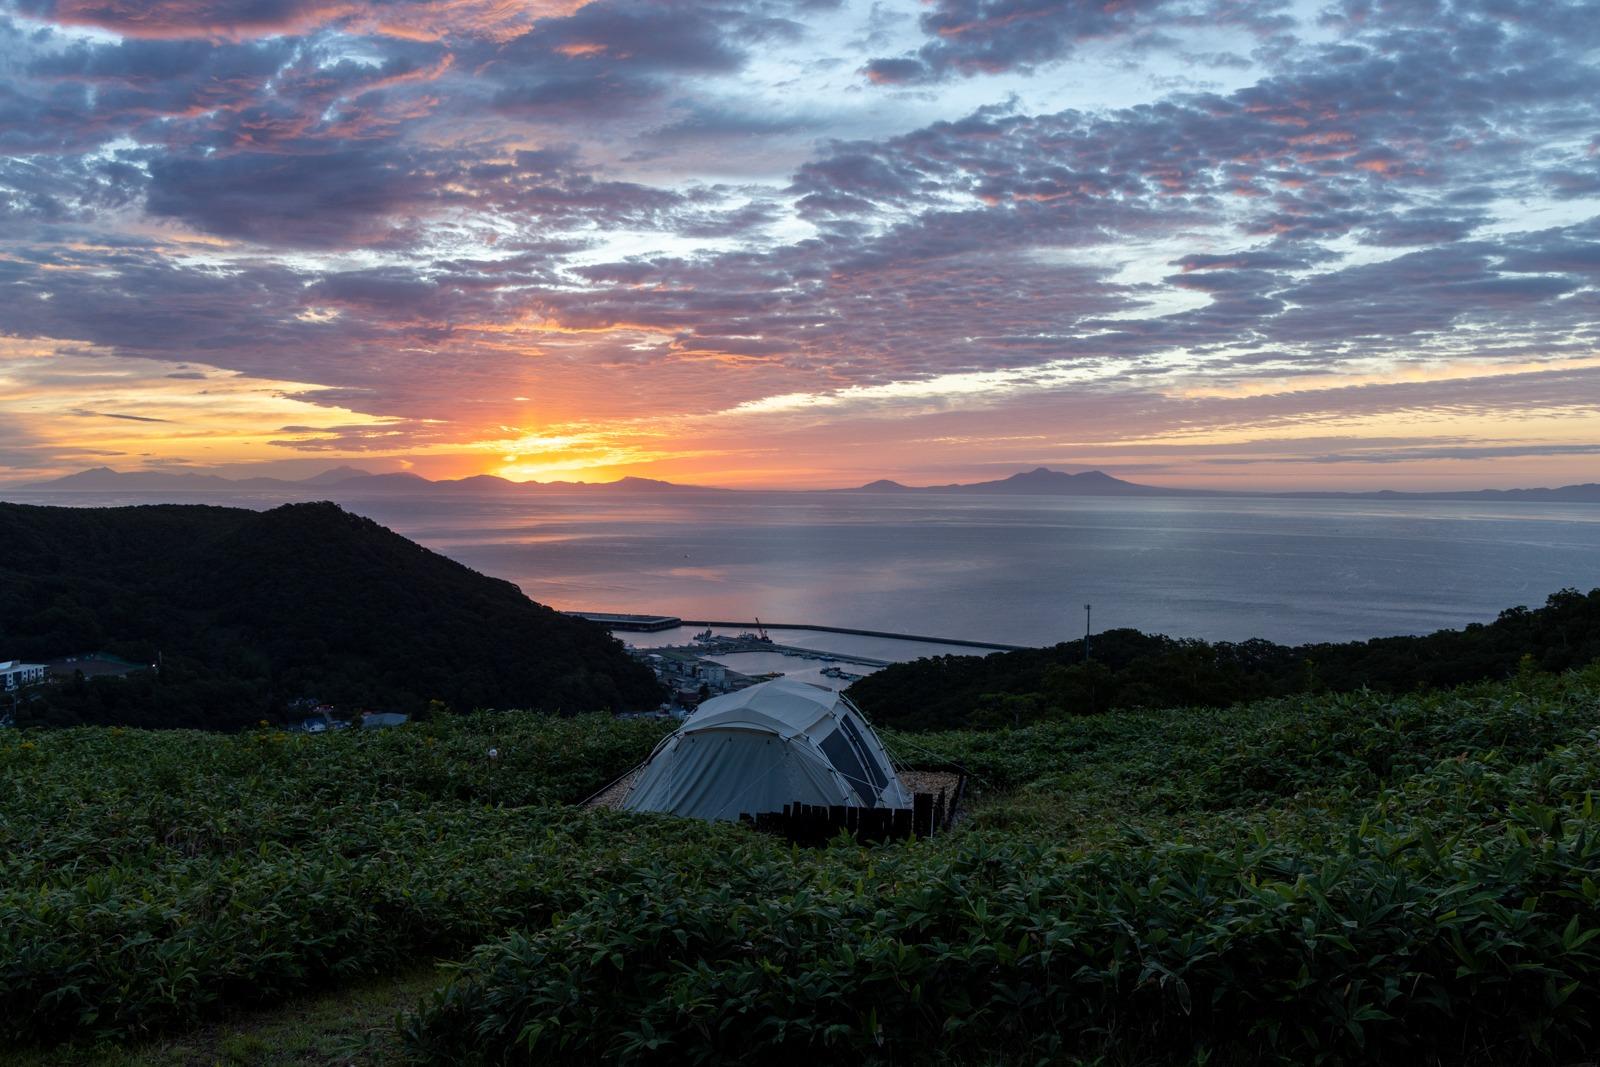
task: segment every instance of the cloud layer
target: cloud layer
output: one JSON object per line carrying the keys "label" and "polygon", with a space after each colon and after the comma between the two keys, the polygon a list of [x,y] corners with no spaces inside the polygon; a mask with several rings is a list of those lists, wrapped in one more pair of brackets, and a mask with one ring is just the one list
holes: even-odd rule
{"label": "cloud layer", "polygon": [[[302,453],[360,455],[449,474],[498,469],[519,476],[639,473],[725,483],[838,484],[859,474],[952,477],[1041,462],[1115,467],[1197,485],[1448,481],[1472,458],[1484,484],[1572,480],[1593,457],[1600,390],[1600,7],[1591,2],[1280,3],[1273,0],[942,0],[898,5],[837,0],[687,0],[512,3],[501,0],[16,0],[0,6],[0,334],[0,419],[9,440],[0,475],[67,470],[94,449],[157,461],[238,464]],[[251,382],[298,415],[231,436],[221,428]],[[98,367],[113,367],[138,408],[80,395]]]}

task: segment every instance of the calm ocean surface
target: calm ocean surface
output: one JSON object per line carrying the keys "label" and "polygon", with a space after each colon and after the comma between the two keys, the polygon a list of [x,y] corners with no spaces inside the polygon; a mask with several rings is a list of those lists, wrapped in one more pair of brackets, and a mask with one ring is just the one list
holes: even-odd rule
{"label": "calm ocean surface", "polygon": [[[817,493],[723,493],[627,494],[588,491],[517,496],[446,493],[349,497],[339,503],[485,573],[515,581],[534,599],[558,608],[663,613],[685,617],[823,624],[1018,644],[1041,644],[1082,635],[1085,603],[1092,603],[1095,630],[1117,627],[1215,639],[1263,637],[1286,643],[1419,633],[1491,619],[1505,606],[1538,604],[1559,587],[1600,587],[1600,507],[1592,505],[1249,499],[1121,499]],[[109,505],[151,501],[83,494],[10,492],[5,499],[38,504]],[[268,508],[282,499],[206,496],[180,501]],[[795,639],[791,643],[872,653],[865,644]]]}

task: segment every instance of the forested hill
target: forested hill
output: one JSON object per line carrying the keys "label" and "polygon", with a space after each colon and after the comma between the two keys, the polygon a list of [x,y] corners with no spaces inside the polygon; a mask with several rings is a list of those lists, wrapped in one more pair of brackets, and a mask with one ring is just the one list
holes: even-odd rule
{"label": "forested hill", "polygon": [[1087,660],[1082,641],[987,656],[942,656],[893,665],[855,682],[847,692],[877,724],[911,730],[1020,725],[1117,708],[1226,705],[1273,696],[1366,689],[1396,693],[1506,678],[1516,673],[1526,656],[1531,667],[1553,672],[1578,667],[1600,658],[1600,588],[1585,595],[1573,589],[1553,594],[1542,609],[1512,608],[1492,622],[1421,636],[1389,637],[1357,642],[1286,646],[1260,639],[1234,643],[1179,639],[1122,628],[1093,635]]}
{"label": "forested hill", "polygon": [[230,728],[282,715],[287,702],[307,697],[341,706],[417,711],[437,699],[454,708],[514,707],[572,711],[653,706],[659,698],[653,676],[600,627],[532,602],[513,584],[484,576],[330,503],[306,503],[260,512],[234,508],[174,505],[89,509],[0,504],[0,658],[48,659],[91,650],[108,651],[142,663],[161,659],[161,674],[49,687],[45,698],[23,702],[18,721]]}

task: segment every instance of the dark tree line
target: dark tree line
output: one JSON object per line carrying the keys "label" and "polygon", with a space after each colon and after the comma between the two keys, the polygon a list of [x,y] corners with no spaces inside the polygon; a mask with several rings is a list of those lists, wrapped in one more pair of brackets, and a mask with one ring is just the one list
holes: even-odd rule
{"label": "dark tree line", "polygon": [[848,693],[877,724],[912,730],[1019,725],[1046,719],[1130,707],[1215,706],[1296,693],[1369,689],[1390,693],[1445,687],[1514,675],[1526,657],[1533,668],[1558,672],[1600,659],[1600,588],[1585,594],[1569,589],[1554,593],[1540,609],[1518,607],[1502,612],[1494,622],[1420,636],[1387,637],[1358,642],[1283,646],[1261,638],[1240,642],[1210,642],[1148,634],[1128,628],[1094,634],[1087,663],[1081,639],[1044,648],[985,656],[943,656],[894,665],[859,680]]}
{"label": "dark tree line", "polygon": [[340,706],[418,711],[437,699],[454,708],[517,707],[569,712],[654,706],[660,695],[651,671],[633,661],[603,628],[532,602],[510,583],[486,577],[329,503],[287,505],[262,513],[232,508],[166,505],[101,510],[0,505],[0,656],[42,660],[99,649],[145,664],[159,660],[160,670],[123,679],[76,679],[37,690],[19,706],[18,723],[84,723],[231,728],[280,717],[289,702],[307,697]]}

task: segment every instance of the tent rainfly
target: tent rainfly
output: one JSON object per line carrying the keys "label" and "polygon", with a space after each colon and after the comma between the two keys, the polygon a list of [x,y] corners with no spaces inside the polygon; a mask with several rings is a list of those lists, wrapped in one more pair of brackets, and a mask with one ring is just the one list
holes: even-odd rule
{"label": "tent rainfly", "polygon": [[741,814],[777,811],[789,803],[904,808],[911,804],[880,742],[858,709],[843,695],[817,685],[781,678],[706,701],[680,728],[656,747],[621,806],[627,810],[664,812],[712,820],[736,820]]}

